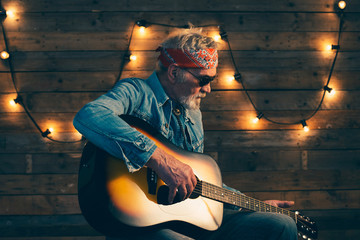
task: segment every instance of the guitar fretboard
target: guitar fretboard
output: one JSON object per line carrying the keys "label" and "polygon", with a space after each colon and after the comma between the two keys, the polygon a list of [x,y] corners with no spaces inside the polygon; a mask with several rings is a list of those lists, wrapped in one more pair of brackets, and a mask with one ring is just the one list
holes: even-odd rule
{"label": "guitar fretboard", "polygon": [[289,216],[293,218],[296,223],[297,219],[297,214],[282,208],[276,207],[256,199],[252,198],[240,193],[235,192],[225,188],[219,187],[215,185],[202,181],[198,183],[201,188],[201,195],[207,198],[226,203],[246,209],[253,211],[262,212],[271,212],[284,214]]}

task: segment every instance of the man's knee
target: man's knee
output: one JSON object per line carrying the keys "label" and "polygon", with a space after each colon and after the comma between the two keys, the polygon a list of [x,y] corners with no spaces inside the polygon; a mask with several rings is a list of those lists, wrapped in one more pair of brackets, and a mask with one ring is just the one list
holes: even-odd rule
{"label": "man's knee", "polygon": [[225,224],[228,225],[227,229],[237,229],[244,239],[274,239],[278,240],[282,239],[291,240],[297,240],[297,228],[294,220],[286,215],[275,213],[259,213],[261,212],[243,213],[239,212],[228,219]]}
{"label": "man's knee", "polygon": [[297,239],[297,227],[295,222],[293,219],[286,215],[273,213],[268,213],[270,214],[269,216],[268,223],[270,226],[271,231],[272,231],[274,236],[278,236],[277,240],[278,239],[286,239],[288,240],[293,239]]}

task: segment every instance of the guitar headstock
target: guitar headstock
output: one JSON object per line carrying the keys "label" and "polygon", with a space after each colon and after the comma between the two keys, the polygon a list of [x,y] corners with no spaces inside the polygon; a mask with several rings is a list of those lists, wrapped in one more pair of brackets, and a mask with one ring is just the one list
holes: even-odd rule
{"label": "guitar headstock", "polygon": [[297,221],[296,222],[298,230],[298,235],[299,239],[310,240],[312,240],[317,239],[318,235],[318,231],[317,228],[316,223],[309,218],[310,217],[305,217],[301,215],[300,214],[297,210],[296,213],[295,211]]}

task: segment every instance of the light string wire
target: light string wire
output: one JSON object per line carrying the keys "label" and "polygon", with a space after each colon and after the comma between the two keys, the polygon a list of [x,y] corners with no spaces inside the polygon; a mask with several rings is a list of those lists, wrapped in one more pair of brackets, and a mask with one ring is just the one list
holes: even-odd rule
{"label": "light string wire", "polygon": [[123,56],[123,60],[121,62],[120,68],[119,72],[118,77],[117,77],[115,82],[119,81],[121,77],[123,70],[125,66],[126,61],[127,63],[128,58],[130,58],[130,47],[132,39],[135,26],[137,25],[136,22],[135,22],[132,27],[132,28],[129,38],[128,44],[125,52]]}
{"label": "light string wire", "polygon": [[[282,122],[276,121],[268,117],[261,112],[257,107],[250,96],[248,91],[242,79],[239,69],[238,69],[228,37],[222,26],[215,24],[210,24],[206,25],[195,26],[198,28],[214,27],[215,26],[219,28],[221,37],[227,44],[228,48],[235,71],[235,79],[240,82],[245,93],[251,104],[256,111],[261,114],[263,118],[272,123],[282,125],[293,125],[298,124],[305,120],[308,120],[314,116],[320,109],[324,99],[327,90],[325,89],[319,104],[317,108],[307,117],[299,121],[289,122]],[[11,58],[11,54],[10,57],[7,59],[9,67],[11,78],[17,97],[14,101],[22,106],[25,111],[27,115],[44,138],[46,138],[54,142],[61,143],[73,143],[82,142],[83,139],[75,141],[62,141],[54,139],[48,136],[51,133],[48,128],[46,131],[42,131],[40,127],[32,116],[24,103],[22,98],[18,90],[15,79],[15,73]],[[126,63],[130,55],[130,48],[133,36],[135,26],[157,25],[160,26],[174,28],[189,28],[191,25],[174,25],[151,22],[144,20],[138,20],[133,24],[126,49],[120,67],[118,77],[116,78],[116,82],[120,79]],[[5,18],[0,20],[6,52],[10,53],[7,35],[3,22]],[[327,82],[325,86],[328,88],[335,65],[340,48],[338,47],[336,50],[335,56],[332,64]],[[340,20],[338,34],[338,46],[340,46],[340,39],[342,31],[344,13],[341,10],[340,16]]]}
{"label": "light string wire", "polygon": [[268,117],[258,108],[257,107],[250,96],[250,95],[244,83],[239,70],[238,70],[236,62],[233,56],[232,50],[230,44],[230,42],[225,32],[224,37],[221,38],[227,43],[231,58],[233,64],[235,69],[235,79],[240,82],[241,85],[245,94],[253,107],[258,114],[261,114],[261,117],[272,123],[280,125],[293,125],[302,123],[302,121],[308,120],[312,118],[320,109],[323,103],[325,95],[327,90],[325,88],[329,85],[333,71],[334,71],[335,65],[339,51],[340,51],[340,41],[342,30],[343,24],[343,20],[344,14],[342,10],[340,13],[339,21],[338,38],[336,51],[331,68],[329,74],[327,82],[324,88],[323,89],[323,93],[320,101],[317,107],[308,117],[304,118],[299,121],[289,122],[284,122],[276,121]]}
{"label": "light string wire", "polygon": [[46,129],[46,131],[43,131],[35,120],[32,116],[30,112],[27,108],[23,101],[23,99],[18,90],[15,79],[15,73],[10,52],[7,35],[6,32],[3,22],[5,18],[4,19],[0,19],[0,24],[2,29],[2,33],[4,41],[5,49],[10,55],[8,59],[5,60],[7,60],[10,72],[11,79],[13,84],[13,86],[17,95],[17,99],[14,99],[15,103],[20,104],[24,110],[26,114],[31,121],[39,132],[41,133],[42,137],[49,139],[51,141],[58,143],[76,143],[84,141],[82,140],[84,139],[73,141],[63,141],[54,139],[48,136],[51,133],[49,129]]}
{"label": "light string wire", "polygon": [[329,74],[327,82],[324,88],[324,90],[321,100],[318,106],[312,114],[304,120],[307,120],[313,117],[319,110],[322,104],[327,90],[325,88],[328,87],[329,84],[334,70],[336,61],[340,50],[340,42],[342,30],[343,24],[343,19],[344,15],[342,11],[340,14],[339,27],[338,34],[338,38],[336,52],[334,58]]}

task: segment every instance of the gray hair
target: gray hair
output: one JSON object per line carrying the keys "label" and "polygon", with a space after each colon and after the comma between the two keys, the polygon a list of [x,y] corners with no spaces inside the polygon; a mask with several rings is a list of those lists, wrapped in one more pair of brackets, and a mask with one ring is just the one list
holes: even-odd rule
{"label": "gray hair", "polygon": [[[208,48],[217,49],[218,45],[216,41],[212,38],[202,34],[202,28],[195,28],[191,26],[189,29],[181,29],[174,32],[169,35],[160,45],[160,47],[165,48],[173,48],[187,50],[194,49],[198,50],[199,49],[203,49]],[[159,61],[157,61],[156,68],[156,72],[166,72],[168,67],[163,66],[163,64]]]}

